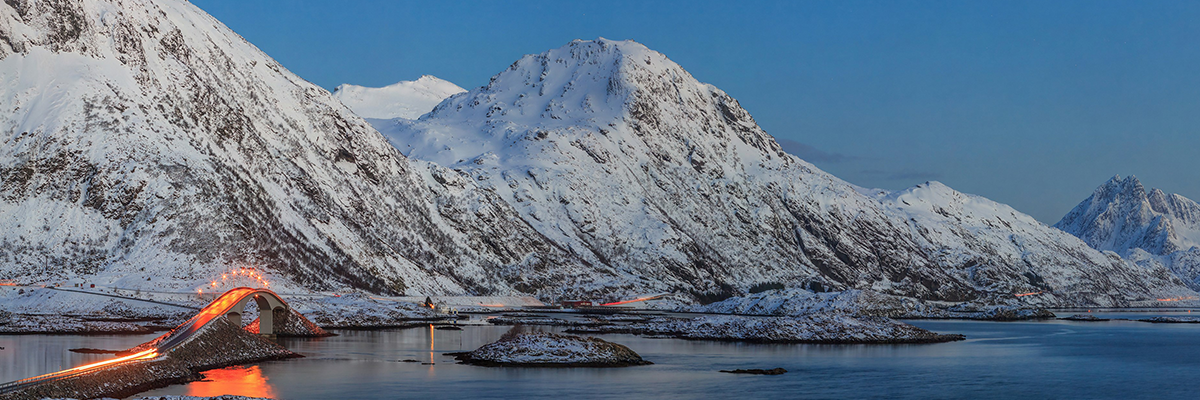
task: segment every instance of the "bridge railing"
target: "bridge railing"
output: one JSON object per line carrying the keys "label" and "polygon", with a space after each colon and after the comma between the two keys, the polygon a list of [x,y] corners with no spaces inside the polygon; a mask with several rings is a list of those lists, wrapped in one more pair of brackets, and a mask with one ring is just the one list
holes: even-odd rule
{"label": "bridge railing", "polygon": [[107,365],[100,369],[90,369],[62,371],[24,379],[3,384],[0,384],[0,394],[6,394],[15,392],[35,385],[63,380],[84,374],[131,364],[156,360],[157,358],[149,359],[137,359],[127,360]]}

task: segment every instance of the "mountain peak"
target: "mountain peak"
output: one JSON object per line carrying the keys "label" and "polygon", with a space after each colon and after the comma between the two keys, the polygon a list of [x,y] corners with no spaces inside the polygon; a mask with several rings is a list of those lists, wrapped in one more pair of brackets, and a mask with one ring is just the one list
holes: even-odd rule
{"label": "mountain peak", "polygon": [[[651,143],[665,153],[669,147],[685,156],[671,158],[675,163],[690,164],[689,157],[705,164],[715,160],[714,156],[726,159],[728,166],[738,157],[732,149],[735,144],[752,146],[742,155],[778,162],[790,162],[778,144],[757,125],[749,113],[723,91],[698,81],[688,72],[662,54],[634,41],[617,41],[600,38],[595,40],[577,40],[539,54],[526,55],[492,78],[487,85],[441,103],[422,120],[443,125],[472,126],[487,136],[473,141],[480,154],[508,147],[525,138],[544,138],[545,133],[555,131],[572,140],[595,134],[615,143],[624,140]],[[456,156],[452,161],[470,159],[474,156]],[[618,139],[613,133],[627,133],[631,136]]]}
{"label": "mountain peak", "polygon": [[661,54],[631,40],[619,41],[601,38],[594,40],[574,40],[561,47],[538,54],[526,55],[515,62],[506,70],[492,77],[486,86],[473,90],[456,102],[443,104],[432,112],[443,119],[457,113],[463,119],[529,122],[543,119],[576,122],[582,119],[597,119],[607,123],[623,112],[630,96],[640,88],[633,77],[649,70],[700,86],[687,72]]}
{"label": "mountain peak", "polygon": [[[1125,256],[1138,249],[1154,256],[1164,257],[1160,262],[1171,262],[1172,253],[1189,250],[1200,243],[1200,205],[1191,200],[1176,194],[1169,194],[1159,189],[1153,188],[1148,191],[1136,177],[1132,175],[1122,179],[1118,174],[1097,188],[1093,194],[1078,205],[1054,226],[1082,239],[1096,249],[1114,251]],[[1181,276],[1185,281],[1196,282],[1196,276]]]}

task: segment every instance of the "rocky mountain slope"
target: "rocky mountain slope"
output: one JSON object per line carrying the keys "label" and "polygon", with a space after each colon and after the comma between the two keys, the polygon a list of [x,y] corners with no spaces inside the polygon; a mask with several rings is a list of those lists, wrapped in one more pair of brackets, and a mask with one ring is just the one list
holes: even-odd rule
{"label": "rocky mountain slope", "polygon": [[506,204],[452,170],[402,157],[382,136],[325,91],[296,76],[190,2],[170,0],[18,0],[0,4],[0,182],[0,277],[31,283],[80,279],[117,287],[149,287],[193,290],[221,277],[223,270],[248,266],[264,271],[273,288],[329,289],[355,287],[379,293],[438,294],[467,293],[514,293],[553,284],[589,286],[582,264],[531,228]]}
{"label": "rocky mountain slope", "polygon": [[1135,176],[1123,178],[1115,176],[1095,190],[1093,194],[1078,205],[1054,226],[1077,236],[1096,249],[1115,252],[1144,266],[1166,265],[1194,289],[1200,289],[1200,204],[1178,194],[1167,194],[1158,189],[1147,190]]}
{"label": "rocky mountain slope", "polygon": [[[1095,250],[1076,238],[1003,205],[931,182],[896,192],[855,187],[785,152],[727,93],[699,81],[663,55],[632,41],[575,41],[560,48],[521,58],[482,87],[451,97],[417,121],[399,119],[372,122],[407,155],[446,166],[495,193],[515,209],[530,226],[611,278],[610,287],[655,292],[691,293],[693,300],[714,300],[772,287],[802,287],[820,290],[863,289],[923,299],[952,301],[1019,302],[1046,305],[1081,304],[1117,305],[1164,296],[1193,294],[1165,268],[1141,267]],[[1013,297],[1031,291],[1040,295]]]}
{"label": "rocky mountain slope", "polygon": [[334,97],[343,103],[361,117],[382,119],[399,118],[415,119],[432,110],[436,105],[449,96],[466,91],[453,83],[425,74],[415,81],[403,81],[384,87],[376,88],[347,84],[339,85],[333,93]]}

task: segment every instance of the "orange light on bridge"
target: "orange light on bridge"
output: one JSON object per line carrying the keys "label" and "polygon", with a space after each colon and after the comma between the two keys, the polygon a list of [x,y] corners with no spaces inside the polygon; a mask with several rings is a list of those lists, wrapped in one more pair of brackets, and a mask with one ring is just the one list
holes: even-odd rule
{"label": "orange light on bridge", "polygon": [[1039,292],[1035,292],[1016,294],[1013,296],[1017,297],[1021,297],[1035,295],[1041,294],[1044,292],[1040,291]]}
{"label": "orange light on bridge", "polygon": [[1167,298],[1163,299],[1164,298],[1157,299],[1157,301],[1162,302],[1174,302],[1190,300],[1195,300],[1198,298],[1194,296],[1184,296],[1182,297]]}
{"label": "orange light on bridge", "polygon": [[99,368],[105,366],[125,361],[144,359],[148,359],[157,357],[157,352],[154,348],[129,355],[85,365],[69,369],[59,372],[59,373],[80,371]]}

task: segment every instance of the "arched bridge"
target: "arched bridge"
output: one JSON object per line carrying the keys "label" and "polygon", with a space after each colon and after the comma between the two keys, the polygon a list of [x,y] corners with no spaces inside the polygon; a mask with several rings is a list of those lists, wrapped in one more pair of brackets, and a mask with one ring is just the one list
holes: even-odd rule
{"label": "arched bridge", "polygon": [[273,334],[276,328],[273,313],[277,309],[287,310],[288,306],[278,295],[267,289],[259,288],[239,287],[226,292],[202,309],[198,314],[176,328],[163,340],[156,346],[160,354],[184,342],[193,334],[213,321],[217,317],[226,317],[237,326],[242,326],[242,316],[246,305],[253,299],[259,310],[260,325],[260,334],[267,335]]}
{"label": "arched bridge", "polygon": [[143,361],[160,359],[168,354],[173,349],[191,339],[196,333],[219,317],[225,317],[237,326],[241,326],[244,309],[252,299],[258,307],[260,320],[259,327],[261,335],[272,335],[276,330],[276,324],[283,321],[274,321],[274,310],[288,310],[287,304],[275,293],[269,290],[260,288],[239,287],[226,292],[203,308],[199,313],[164,336],[153,347],[128,355],[39,376],[20,380],[0,385],[0,394],[15,392],[32,386],[80,375],[103,368]]}

